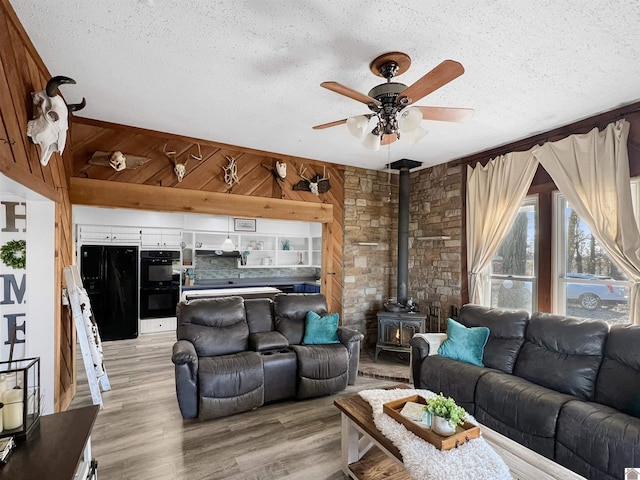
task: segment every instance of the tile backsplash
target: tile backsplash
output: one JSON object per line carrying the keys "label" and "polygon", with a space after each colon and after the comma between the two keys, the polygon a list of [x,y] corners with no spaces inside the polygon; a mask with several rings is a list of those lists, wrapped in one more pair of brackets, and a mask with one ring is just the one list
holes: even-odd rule
{"label": "tile backsplash", "polygon": [[314,277],[319,278],[321,273],[321,269],[314,267],[290,267],[268,268],[237,268],[237,259],[232,257],[196,256],[194,266],[195,280],[235,279],[242,278],[286,277],[288,278],[297,277]]}

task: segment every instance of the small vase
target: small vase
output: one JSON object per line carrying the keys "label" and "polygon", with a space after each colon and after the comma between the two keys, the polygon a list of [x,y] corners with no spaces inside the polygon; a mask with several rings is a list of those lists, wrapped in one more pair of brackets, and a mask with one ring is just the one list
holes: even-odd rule
{"label": "small vase", "polygon": [[456,431],[456,425],[451,422],[445,418],[433,415],[432,420],[431,429],[436,433],[443,436],[449,436],[453,435]]}

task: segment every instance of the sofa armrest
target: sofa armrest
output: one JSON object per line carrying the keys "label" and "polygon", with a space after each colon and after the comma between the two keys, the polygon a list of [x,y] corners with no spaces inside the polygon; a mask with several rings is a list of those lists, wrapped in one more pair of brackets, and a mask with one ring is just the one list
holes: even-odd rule
{"label": "sofa armrest", "polygon": [[359,342],[364,339],[364,335],[360,332],[354,329],[346,327],[339,327],[337,331],[338,337],[342,344],[348,347],[348,343]]}
{"label": "sofa armrest", "polygon": [[198,358],[193,344],[186,340],[179,340],[173,345],[172,360],[175,366],[175,376],[176,392],[180,410],[183,418],[187,419],[197,417],[198,411],[197,385],[198,369]]}
{"label": "sofa armrest", "polygon": [[289,346],[289,343],[285,336],[276,331],[252,333],[249,336],[249,345],[252,350],[258,352],[275,349],[285,348]]}
{"label": "sofa armrest", "polygon": [[419,388],[420,370],[423,359],[430,355],[434,355],[437,354],[438,349],[447,337],[447,334],[441,333],[427,333],[423,334],[419,333],[414,335],[410,341],[411,348],[410,352],[411,360],[410,358],[411,370],[410,368],[411,379],[416,387]]}
{"label": "sofa armrest", "polygon": [[337,332],[340,343],[346,347],[347,349],[349,361],[348,374],[348,385],[354,385],[357,377],[358,372],[360,348],[360,342],[364,339],[364,335],[357,330],[346,327],[339,327]]}

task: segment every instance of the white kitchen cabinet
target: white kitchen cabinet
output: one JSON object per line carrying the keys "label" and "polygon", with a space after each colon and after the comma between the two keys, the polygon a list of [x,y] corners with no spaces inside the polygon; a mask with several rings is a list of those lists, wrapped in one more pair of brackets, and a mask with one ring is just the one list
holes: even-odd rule
{"label": "white kitchen cabinet", "polygon": [[270,235],[248,234],[250,235],[241,234],[240,239],[239,250],[247,260],[243,263],[241,260],[239,268],[268,268],[287,267],[310,266],[310,240],[309,236]]}
{"label": "white kitchen cabinet", "polygon": [[311,237],[311,265],[315,267],[321,267],[322,259],[322,236],[316,237]]}
{"label": "white kitchen cabinet", "polygon": [[101,244],[110,243],[137,244],[141,241],[141,229],[136,227],[114,227],[95,225],[80,225],[78,229],[78,238],[81,244]]}
{"label": "white kitchen cabinet", "polygon": [[143,227],[141,237],[142,247],[146,247],[153,248],[157,247],[162,248],[180,248],[181,246],[182,238],[181,231],[177,229],[146,228],[145,228]]}

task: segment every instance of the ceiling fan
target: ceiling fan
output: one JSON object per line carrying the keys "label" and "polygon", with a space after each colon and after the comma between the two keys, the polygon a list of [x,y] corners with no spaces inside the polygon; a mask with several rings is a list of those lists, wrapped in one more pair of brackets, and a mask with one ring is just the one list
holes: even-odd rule
{"label": "ceiling fan", "polygon": [[[454,60],[445,60],[408,87],[402,83],[390,81],[395,77],[407,71],[411,63],[410,56],[401,52],[389,52],[376,57],[370,64],[370,69],[375,75],[385,78],[387,82],[376,86],[366,95],[334,81],[322,82],[321,86],[335,92],[366,104],[373,113],[369,113],[314,126],[313,129],[323,129],[339,125],[346,124],[352,134],[360,139],[364,138],[363,145],[372,150],[378,150],[380,146],[394,142],[402,136],[412,145],[426,135],[427,131],[419,126],[422,119],[442,121],[461,122],[468,120],[473,114],[473,109],[444,107],[411,106],[417,101],[453,80],[464,73],[464,67]],[[376,125],[367,133],[369,121],[376,118]]]}

